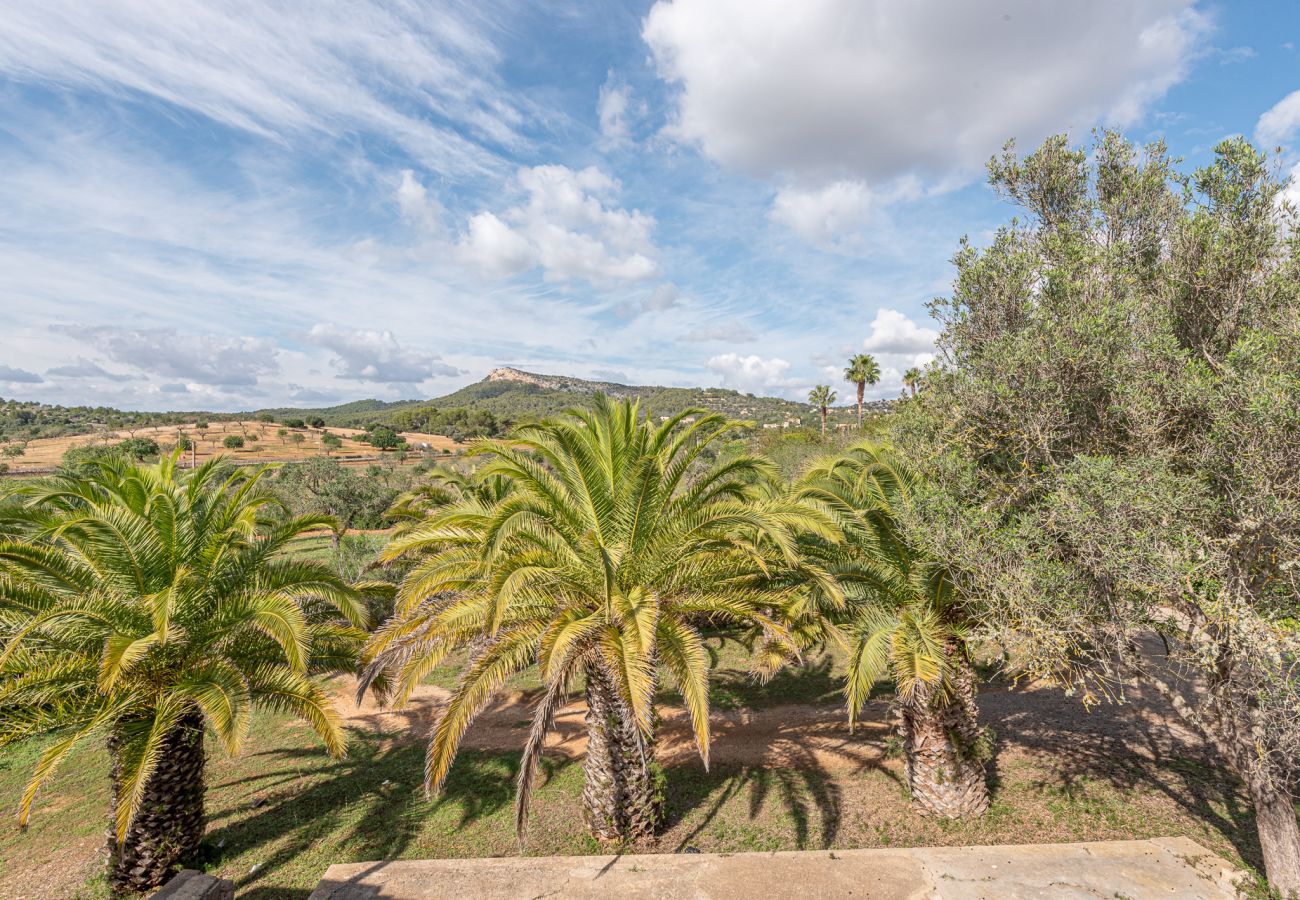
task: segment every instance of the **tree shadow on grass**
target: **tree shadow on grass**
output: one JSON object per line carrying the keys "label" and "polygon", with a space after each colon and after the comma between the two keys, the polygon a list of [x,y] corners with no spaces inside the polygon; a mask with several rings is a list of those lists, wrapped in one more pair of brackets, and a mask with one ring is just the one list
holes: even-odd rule
{"label": "tree shadow on grass", "polygon": [[[517,755],[465,750],[459,754],[440,796],[430,801],[423,791],[424,742],[404,741],[390,744],[369,733],[354,733],[347,758],[320,765],[321,751],[314,747],[262,751],[251,760],[263,773],[219,784],[213,788],[244,786],[264,802],[251,812],[244,801],[210,818],[213,827],[204,840],[215,862],[240,856],[268,845],[276,845],[252,873],[244,873],[234,880],[240,898],[296,897],[295,890],[266,883],[267,878],[324,841],[337,855],[322,861],[320,877],[330,863],[401,858],[429,816],[448,808],[459,811],[458,828],[462,828],[511,804],[518,767]],[[541,762],[546,780],[570,762],[546,758]]]}
{"label": "tree shadow on grass", "polygon": [[1077,802],[1086,797],[1088,781],[1100,781],[1124,792],[1142,787],[1163,795],[1222,835],[1247,864],[1262,872],[1263,864],[1252,806],[1241,782],[1231,774],[1200,737],[1190,733],[1155,694],[1131,689],[1124,705],[1103,705],[1087,713],[1079,701],[1055,695],[1049,690],[1019,688],[981,695],[982,718],[994,724],[1002,738],[1029,752],[1052,772],[1052,781],[1040,781],[1036,787],[1043,792],[1058,792],[1065,801]]}

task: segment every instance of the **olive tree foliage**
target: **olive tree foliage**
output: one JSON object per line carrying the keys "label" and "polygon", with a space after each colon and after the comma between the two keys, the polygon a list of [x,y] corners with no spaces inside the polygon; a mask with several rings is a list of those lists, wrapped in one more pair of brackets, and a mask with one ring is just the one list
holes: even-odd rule
{"label": "olive tree foliage", "polygon": [[953,293],[930,307],[944,328],[924,390],[901,404],[898,438],[930,476],[931,490],[908,512],[917,540],[956,569],[988,608],[987,623],[1029,672],[1055,677],[1088,701],[1121,698],[1136,686],[1155,691],[1204,735],[1245,783],[1255,805],[1265,866],[1275,890],[1300,893],[1300,840],[1292,803],[1300,778],[1300,236],[1274,166],[1242,138],[1220,143],[1211,164],[1184,175],[1160,143],[1140,148],[1104,131],[1086,153],[1059,136],[1022,159],[1011,145],[988,165],[993,189],[1022,210],[983,250],[962,241]]}

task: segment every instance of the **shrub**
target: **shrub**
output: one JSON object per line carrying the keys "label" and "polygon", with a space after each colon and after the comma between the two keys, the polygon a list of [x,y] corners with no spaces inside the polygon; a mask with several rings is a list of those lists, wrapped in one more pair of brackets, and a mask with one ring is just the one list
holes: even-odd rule
{"label": "shrub", "polygon": [[237,435],[228,435],[223,441],[223,446],[228,449],[235,450],[243,448],[245,444],[244,437]]}

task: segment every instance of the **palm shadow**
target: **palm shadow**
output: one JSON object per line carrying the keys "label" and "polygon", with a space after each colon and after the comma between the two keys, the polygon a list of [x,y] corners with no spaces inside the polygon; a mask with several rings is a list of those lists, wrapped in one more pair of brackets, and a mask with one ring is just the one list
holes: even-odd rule
{"label": "palm shadow", "polygon": [[[870,770],[877,771],[901,786],[901,778],[885,764],[882,741],[889,728],[884,715],[861,724],[856,734],[809,742],[804,727],[798,723],[778,730],[757,762],[716,764],[707,771],[697,762],[672,767],[666,793],[665,827],[667,831],[684,822],[696,809],[705,808],[699,819],[675,843],[674,852],[681,852],[716,820],[726,806],[740,798],[745,798],[749,820],[756,821],[774,797],[794,825],[794,844],[800,849],[828,849],[836,842],[843,816],[841,779],[845,770],[858,774]],[[745,722],[725,723],[714,732],[723,738],[744,740]],[[827,711],[836,718],[845,715],[841,707]]]}
{"label": "palm shadow", "polygon": [[[458,827],[465,827],[513,802],[518,755],[468,750],[460,752],[439,797],[427,800],[422,786],[425,742],[387,739],[405,736],[399,732],[381,734],[353,729],[348,757],[320,767],[321,749],[313,747],[268,750],[252,755],[261,773],[212,785],[218,788],[242,787],[262,801],[253,814],[246,814],[247,805],[231,806],[212,816],[204,847],[209,865],[275,844],[254,871],[233,879],[240,898],[297,897],[297,890],[272,884],[267,879],[322,840],[344,849],[333,862],[394,859],[403,856],[431,812],[449,807],[459,811]],[[548,780],[571,761],[547,758],[542,761],[542,777]],[[301,787],[304,770],[312,772],[309,785]]]}

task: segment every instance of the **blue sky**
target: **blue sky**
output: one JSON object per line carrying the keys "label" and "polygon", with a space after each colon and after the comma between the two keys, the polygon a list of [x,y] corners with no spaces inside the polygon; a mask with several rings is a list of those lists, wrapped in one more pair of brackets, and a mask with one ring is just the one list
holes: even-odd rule
{"label": "blue sky", "polygon": [[497,365],[639,383],[718,385],[799,398],[816,382],[838,384],[845,357],[866,349],[886,370],[875,396],[896,395],[902,370],[926,360],[935,335],[923,304],[949,287],[950,258],[963,234],[980,243],[1010,214],[982,184],[982,164],[1011,136],[1027,149],[1051,133],[1114,125],[1139,141],[1162,137],[1191,164],[1204,163],[1219,138],[1244,133],[1280,153],[1284,173],[1300,164],[1300,4],[1125,0],[1079,2],[932,0],[661,0],[655,3],[259,2],[16,0],[0,20],[0,396],[154,409],[228,409],[435,396],[480,378]]}

